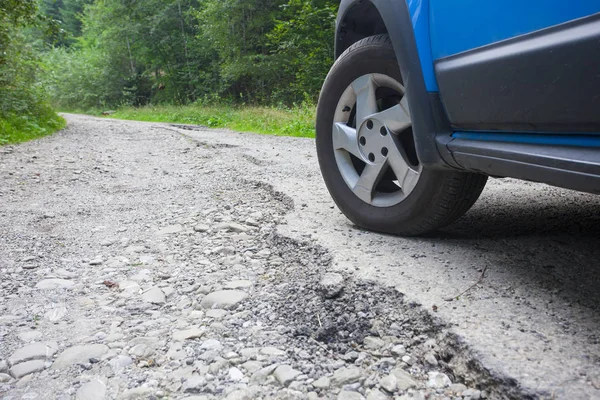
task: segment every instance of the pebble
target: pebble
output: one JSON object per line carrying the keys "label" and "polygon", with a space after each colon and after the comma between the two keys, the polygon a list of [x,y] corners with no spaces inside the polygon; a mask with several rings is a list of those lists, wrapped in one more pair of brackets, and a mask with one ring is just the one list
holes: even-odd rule
{"label": "pebble", "polygon": [[394,356],[401,357],[405,355],[406,353],[405,347],[402,345],[396,345],[392,347],[391,352]]}
{"label": "pebble", "polygon": [[18,332],[17,337],[22,341],[28,343],[39,339],[42,335],[39,331],[35,330],[30,330],[26,331]]}
{"label": "pebble", "polygon": [[252,281],[246,280],[234,280],[228,282],[223,285],[224,289],[240,289],[249,288],[253,286],[253,285]]}
{"label": "pebble", "polygon": [[38,359],[44,360],[52,357],[57,351],[57,346],[55,343],[51,344],[36,343],[32,343],[17,350],[7,359],[9,365],[13,365],[27,361]]}
{"label": "pebble", "polygon": [[376,337],[365,337],[364,341],[364,345],[365,349],[370,350],[377,350],[384,346],[385,342],[381,339]]}
{"label": "pebble", "polygon": [[246,299],[248,296],[246,292],[235,290],[223,290],[219,291],[213,292],[203,298],[201,302],[201,306],[206,309],[214,308],[223,309],[227,309],[231,308]]}
{"label": "pebble", "polygon": [[333,298],[337,296],[342,292],[344,285],[344,279],[341,274],[337,273],[330,272],[323,275],[319,283],[319,289],[322,293],[325,298]]}
{"label": "pebble", "polygon": [[71,347],[65,350],[57,357],[52,366],[52,369],[61,369],[76,364],[84,364],[89,363],[90,358],[96,358],[100,359],[103,355],[109,351],[109,349],[106,345],[100,344],[91,344],[89,345],[79,345]]}
{"label": "pebble", "polygon": [[391,371],[391,373],[396,379],[396,385],[399,390],[407,390],[416,387],[417,383],[409,373],[404,370],[400,368],[396,368]]}
{"label": "pebble", "polygon": [[379,390],[373,389],[367,392],[367,395],[366,400],[388,400],[391,398]]}
{"label": "pebble", "polygon": [[273,357],[277,357],[286,355],[286,352],[277,348],[273,347],[264,347],[260,349],[260,354]]}
{"label": "pebble", "polygon": [[312,382],[312,384],[315,388],[322,389],[326,389],[330,387],[331,383],[329,378],[327,377],[322,377]]}
{"label": "pebble", "polygon": [[133,363],[133,361],[130,357],[123,355],[117,355],[117,356],[113,358],[109,361],[108,362],[109,365],[113,371],[113,373],[117,373],[124,369]]}
{"label": "pebble", "polygon": [[460,395],[463,391],[467,390],[467,387],[463,384],[457,383],[450,385],[449,389],[453,392]]}
{"label": "pebble", "polygon": [[137,387],[139,388],[134,388],[126,390],[121,395],[120,399],[125,400],[147,399],[151,395],[154,393],[154,389],[147,387]]}
{"label": "pebble", "polygon": [[203,224],[199,224],[199,225],[194,226],[194,231],[197,232],[205,232],[209,231],[210,227],[207,225]]}
{"label": "pebble", "polygon": [[379,383],[381,387],[387,391],[387,392],[392,393],[397,390],[397,379],[394,374],[388,374],[390,375],[384,377],[380,379]]}
{"label": "pebble", "polygon": [[50,321],[51,322],[56,322],[60,320],[65,316],[67,315],[67,308],[64,306],[57,306],[53,307],[45,313],[44,317]]}
{"label": "pebble", "polygon": [[190,329],[178,331],[173,331],[172,337],[174,341],[182,341],[199,338],[204,334],[205,330],[205,329],[196,328],[192,328]]}
{"label": "pebble", "polygon": [[242,380],[244,377],[244,376],[243,372],[239,369],[235,367],[233,367],[229,369],[228,374],[230,380],[235,382],[238,381]]}
{"label": "pebble", "polygon": [[148,303],[157,304],[166,304],[166,297],[163,291],[159,287],[155,286],[143,292],[141,296],[142,300]]}
{"label": "pebble", "polygon": [[435,388],[438,389],[445,388],[451,385],[452,383],[446,374],[438,372],[433,371],[428,373],[427,387]]}
{"label": "pebble", "polygon": [[432,366],[437,366],[438,364],[438,362],[434,354],[432,353],[427,353],[424,358],[427,363]]}
{"label": "pebble", "polygon": [[31,360],[15,365],[10,369],[10,373],[14,378],[18,379],[36,372],[39,372],[44,370],[46,366],[44,360]]}
{"label": "pebble", "polygon": [[343,390],[338,394],[337,399],[340,400],[365,400],[364,396],[362,396],[359,392]]}
{"label": "pebble", "polygon": [[178,233],[182,232],[183,228],[181,224],[177,224],[173,225],[167,226],[158,230],[157,234],[160,235],[169,235]]}
{"label": "pebble", "polygon": [[253,382],[259,384],[263,384],[266,380],[275,370],[278,366],[278,364],[272,364],[272,365],[262,368],[254,373],[251,378],[251,382]]}
{"label": "pebble", "polygon": [[301,372],[292,368],[291,366],[287,365],[279,365],[273,373],[274,376],[277,380],[282,386],[288,386],[295,378],[301,374]]}
{"label": "pebble", "polygon": [[105,399],[107,387],[106,386],[106,379],[96,377],[87,383],[83,385],[77,390],[75,398],[77,400],[103,400]]}
{"label": "pebble", "polygon": [[41,281],[36,284],[36,289],[70,289],[76,284],[70,280],[61,279],[55,278],[47,279]]}
{"label": "pebble", "polygon": [[481,397],[481,391],[474,389],[467,389],[462,392],[462,396],[467,399],[472,400],[479,400]]}
{"label": "pebble", "polygon": [[335,371],[331,380],[331,384],[338,387],[348,384],[354,383],[360,379],[361,373],[360,369],[353,367],[345,367],[339,369]]}

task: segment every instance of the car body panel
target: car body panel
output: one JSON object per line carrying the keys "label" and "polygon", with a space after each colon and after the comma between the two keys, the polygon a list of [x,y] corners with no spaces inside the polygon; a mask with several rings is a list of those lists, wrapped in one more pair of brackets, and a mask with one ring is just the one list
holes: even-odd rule
{"label": "car body panel", "polygon": [[531,0],[526,1],[428,0],[341,0],[336,29],[336,57],[357,40],[384,32],[390,37],[408,93],[417,155],[424,166],[437,169],[457,169],[497,176],[506,176],[548,183],[553,185],[600,194],[600,150],[597,139],[600,131],[600,76],[600,13],[600,0],[551,1]]}
{"label": "car body panel", "polygon": [[552,1],[544,0],[511,0],[493,1],[471,0],[429,0],[430,32],[432,58],[435,60],[546,28],[600,12],[600,1],[594,0],[556,0]]}

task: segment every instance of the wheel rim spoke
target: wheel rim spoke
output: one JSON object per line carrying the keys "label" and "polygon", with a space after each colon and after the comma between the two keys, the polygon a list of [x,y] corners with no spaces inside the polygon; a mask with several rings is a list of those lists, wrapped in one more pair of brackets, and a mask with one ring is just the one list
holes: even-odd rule
{"label": "wheel rim spoke", "polygon": [[378,112],[378,109],[376,101],[376,95],[375,91],[377,87],[372,75],[366,75],[357,79],[352,83],[352,87],[356,95],[356,126],[360,127],[364,120],[369,116]]}
{"label": "wheel rim spoke", "polygon": [[389,130],[393,132],[398,132],[403,130],[407,128],[411,125],[411,120],[410,115],[407,108],[403,106],[402,102],[399,104],[374,115],[373,114],[373,118],[376,118],[384,123]]}
{"label": "wheel rim spoke", "polygon": [[410,193],[415,186],[419,177],[419,172],[410,165],[408,161],[405,153],[399,145],[398,146],[397,140],[394,140],[394,150],[388,154],[388,162],[394,173],[403,192]]}
{"label": "wheel rim spoke", "polygon": [[368,203],[372,202],[375,189],[387,168],[387,164],[385,163],[371,164],[367,163],[361,175],[353,189],[354,193],[362,200]]}
{"label": "wheel rim spoke", "polygon": [[357,135],[357,130],[343,123],[334,123],[332,133],[334,150],[342,149],[355,156],[362,160],[358,146]]}

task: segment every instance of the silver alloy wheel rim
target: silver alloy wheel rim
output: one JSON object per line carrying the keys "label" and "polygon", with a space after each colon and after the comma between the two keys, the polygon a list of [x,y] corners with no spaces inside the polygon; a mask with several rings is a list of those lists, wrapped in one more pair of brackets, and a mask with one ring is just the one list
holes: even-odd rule
{"label": "silver alloy wheel rim", "polygon": [[[337,105],[332,130],[333,147],[337,166],[345,182],[355,195],[368,204],[379,207],[391,207],[403,201],[412,191],[416,185],[422,169],[421,165],[414,165],[409,161],[406,150],[399,139],[398,135],[412,126],[407,99],[404,86],[391,77],[381,74],[367,74],[356,79],[343,93]],[[377,104],[376,91],[380,87],[392,89],[403,97],[398,104],[380,112]],[[391,193],[376,190],[382,178],[390,168],[396,177],[395,183],[399,188]],[[365,163],[365,167],[359,175],[351,155]],[[351,110],[356,107],[356,128],[350,126]]]}

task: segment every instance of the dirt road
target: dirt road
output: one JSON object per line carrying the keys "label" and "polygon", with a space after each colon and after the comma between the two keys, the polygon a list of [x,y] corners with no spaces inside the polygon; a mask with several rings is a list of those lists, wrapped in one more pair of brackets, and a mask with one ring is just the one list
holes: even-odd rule
{"label": "dirt road", "polygon": [[336,209],[321,181],[312,140],[254,135],[165,124],[131,122],[67,115],[68,129],[38,141],[0,149],[0,397],[7,399],[63,398],[318,399],[439,399],[518,398],[600,399],[600,197],[507,179],[492,179],[474,208],[454,225],[429,237],[408,239],[366,232],[351,225]]}

